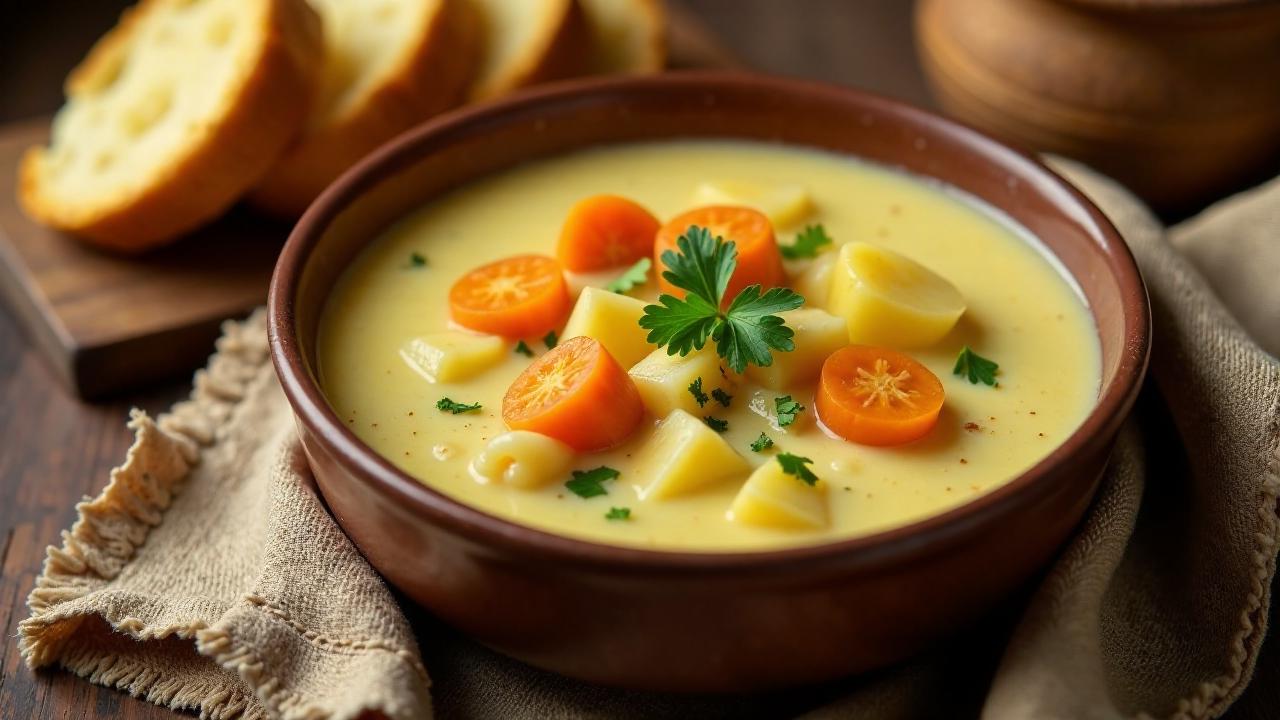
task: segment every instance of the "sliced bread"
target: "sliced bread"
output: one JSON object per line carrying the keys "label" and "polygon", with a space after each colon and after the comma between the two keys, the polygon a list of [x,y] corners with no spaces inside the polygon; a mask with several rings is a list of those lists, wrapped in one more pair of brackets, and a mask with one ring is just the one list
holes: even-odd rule
{"label": "sliced bread", "polygon": [[584,74],[589,71],[592,41],[582,9],[576,0],[469,0],[480,14],[484,28],[485,48],[479,71],[469,93],[472,100],[485,100],[540,82]]}
{"label": "sliced bread", "polygon": [[601,74],[658,72],[664,67],[666,54],[665,9],[662,0],[580,0],[592,36],[593,46],[590,71]]}
{"label": "sliced bread", "polygon": [[479,20],[466,0],[312,0],[324,23],[325,55],[321,95],[298,142],[281,158],[249,197],[252,203],[276,215],[295,218],[339,174],[385,141],[423,120],[463,101],[480,57]]}
{"label": "sliced bread", "polygon": [[19,197],[26,211],[39,221],[115,250],[136,251],[164,243],[222,213],[261,178],[302,127],[317,86],[322,47],[320,21],[304,0],[144,0],[123,15],[118,25],[101,39],[65,82],[67,100],[54,119],[50,145],[29,149],[19,167]]}

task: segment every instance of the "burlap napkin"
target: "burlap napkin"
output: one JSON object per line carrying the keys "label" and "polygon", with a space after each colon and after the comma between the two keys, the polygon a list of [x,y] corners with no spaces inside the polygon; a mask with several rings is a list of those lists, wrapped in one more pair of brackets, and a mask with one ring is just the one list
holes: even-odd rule
{"label": "burlap napkin", "polygon": [[[1075,165],[1062,167],[1116,222],[1139,258],[1152,298],[1156,332],[1150,383],[1121,438],[1094,507],[1074,539],[1039,584],[979,625],[902,666],[815,688],[752,698],[673,697],[595,688],[537,671],[481,648],[414,610],[439,714],[468,717],[612,717],[793,715],[878,717],[1099,718],[1134,716],[1197,718],[1218,716],[1247,685],[1265,635],[1277,540],[1276,500],[1280,474],[1280,366],[1247,336],[1192,266],[1170,247],[1159,224],[1127,192]],[[259,313],[242,323],[229,323],[207,370],[197,374],[193,397],[155,421],[136,411],[130,421],[137,440],[101,495],[79,505],[80,518],[49,557],[29,601],[32,616],[19,627],[22,652],[32,667],[58,664],[91,680],[176,708],[192,708],[209,717],[354,718],[371,709],[397,719],[432,715],[430,681],[412,631],[392,594],[346,539],[319,502],[297,446],[289,411],[266,358],[263,316]],[[1226,203],[1170,233],[1267,348],[1280,348],[1280,297],[1271,279],[1280,269],[1280,182]]]}

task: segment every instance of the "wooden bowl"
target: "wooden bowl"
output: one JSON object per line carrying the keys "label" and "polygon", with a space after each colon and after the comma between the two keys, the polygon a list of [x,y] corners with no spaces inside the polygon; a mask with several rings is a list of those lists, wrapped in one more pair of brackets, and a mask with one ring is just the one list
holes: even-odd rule
{"label": "wooden bowl", "polygon": [[[1043,165],[974,131],[908,106],[848,89],[734,74],[694,73],[637,78],[575,81],[429,122],[386,145],[343,176],[304,215],[281,253],[269,300],[271,352],[320,489],[335,517],[372,564],[405,594],[483,643],[528,663],[588,681],[636,688],[683,691],[743,691],[813,682],[892,663],[967,622],[1020,585],[1062,544],[1089,505],[1116,433],[1139,388],[1148,352],[1149,314],[1144,286],[1127,247],[1097,208]],[[591,145],[675,137],[745,138],[830,149],[946,181],[1002,209],[1042,239],[1082,286],[1100,333],[1103,375],[1098,406],[1061,447],[1008,485],[946,513],[877,535],[773,552],[687,553],[610,546],[549,534],[465,506],[402,472],[359,440],[328,406],[314,373],[317,322],[329,289],[354,256],[404,213],[461,184],[525,161]]]}
{"label": "wooden bowl", "polygon": [[917,5],[916,30],[919,53],[940,105],[950,114],[1003,138],[1028,147],[1073,156],[1120,180],[1161,211],[1186,212],[1280,167],[1280,3],[1275,0],[923,0]]}

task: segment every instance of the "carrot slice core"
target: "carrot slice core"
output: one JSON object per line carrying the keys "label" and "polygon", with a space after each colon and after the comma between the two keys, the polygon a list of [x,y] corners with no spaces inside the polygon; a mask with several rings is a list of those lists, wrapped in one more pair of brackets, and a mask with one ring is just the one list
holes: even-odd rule
{"label": "carrot slice core", "polygon": [[835,352],[824,362],[815,402],[818,417],[828,429],[847,440],[863,444],[884,446],[906,443],[924,436],[936,425],[945,397],[943,386],[936,376],[923,365],[907,355],[891,350],[866,346],[849,346]]}

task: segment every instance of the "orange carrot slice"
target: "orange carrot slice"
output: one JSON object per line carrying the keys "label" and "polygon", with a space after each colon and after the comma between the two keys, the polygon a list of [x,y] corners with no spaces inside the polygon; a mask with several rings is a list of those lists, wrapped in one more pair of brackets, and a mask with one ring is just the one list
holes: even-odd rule
{"label": "orange carrot slice", "polygon": [[[728,284],[724,299],[725,305],[747,286],[757,284],[766,289],[782,285],[785,278],[782,260],[771,223],[762,213],[750,208],[733,206],[709,206],[688,211],[670,220],[659,229],[654,246],[654,262],[656,268],[665,268],[660,259],[665,250],[678,251],[676,241],[692,224],[707,228],[713,237],[721,237],[726,241],[734,241],[737,251],[737,266]],[[685,292],[671,285],[659,272],[659,284],[663,292],[683,297]]]}
{"label": "orange carrot slice", "polygon": [[906,355],[892,350],[866,346],[848,346],[833,353],[824,363],[815,402],[818,417],[828,429],[849,441],[878,446],[902,444],[923,437],[936,425],[944,399],[944,389],[937,377],[923,365]]}
{"label": "orange carrot slice", "polygon": [[561,268],[553,258],[536,255],[525,255],[507,258],[474,269],[455,282],[449,293],[451,318],[459,324],[478,331],[515,338],[538,336],[559,327],[564,321],[571,308],[571,301]]}
{"label": "orange carrot slice", "polygon": [[581,452],[601,450],[616,445],[630,435],[640,423],[644,411],[640,395],[629,375],[597,340],[582,335],[565,341],[530,365],[511,385],[505,394],[502,405],[503,419],[511,429],[533,431],[552,437]]}
{"label": "orange carrot slice", "polygon": [[581,200],[571,208],[562,228],[557,249],[557,258],[566,269],[573,272],[586,272],[603,270],[631,264],[649,255],[660,224],[656,218],[643,207],[629,199],[612,195],[598,195]]}

